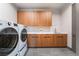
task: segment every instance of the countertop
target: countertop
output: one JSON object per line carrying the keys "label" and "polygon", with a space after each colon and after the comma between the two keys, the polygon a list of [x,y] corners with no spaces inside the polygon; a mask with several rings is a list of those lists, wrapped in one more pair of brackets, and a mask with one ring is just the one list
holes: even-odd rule
{"label": "countertop", "polygon": [[65,33],[60,33],[48,32],[27,32],[27,34],[67,34]]}

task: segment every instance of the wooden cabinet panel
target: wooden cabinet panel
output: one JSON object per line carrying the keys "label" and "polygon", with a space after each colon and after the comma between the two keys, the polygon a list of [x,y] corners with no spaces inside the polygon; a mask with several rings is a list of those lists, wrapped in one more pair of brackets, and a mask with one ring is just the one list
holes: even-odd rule
{"label": "wooden cabinet panel", "polygon": [[41,11],[39,14],[40,19],[39,17],[41,25],[46,26],[51,26],[52,24],[52,19],[51,21],[52,17],[52,13],[48,11],[49,12],[45,11]]}
{"label": "wooden cabinet panel", "polygon": [[30,26],[32,21],[31,17],[32,19],[31,13],[25,12],[21,11],[23,12],[18,12],[17,15],[18,23],[23,24],[28,26],[30,23]]}
{"label": "wooden cabinet panel", "polygon": [[28,46],[31,47],[41,47],[41,44],[40,35],[35,34],[33,35],[34,34],[29,34],[28,37]]}
{"label": "wooden cabinet panel", "polygon": [[61,46],[59,47],[63,46],[67,46],[67,35],[65,34],[54,34],[53,37],[55,40],[55,45],[57,46]]}
{"label": "wooden cabinet panel", "polygon": [[29,34],[28,39],[28,43],[29,47],[67,47],[67,34]]}
{"label": "wooden cabinet panel", "polygon": [[17,19],[18,23],[23,24],[27,26],[51,26],[52,24],[52,12],[48,11],[28,11],[30,12],[24,11],[18,11],[17,14]]}
{"label": "wooden cabinet panel", "polygon": [[38,12],[33,12],[34,18],[34,20],[32,21],[34,21],[32,25],[33,26],[39,26],[40,24]]}
{"label": "wooden cabinet panel", "polygon": [[56,46],[55,43],[55,39],[52,37],[54,37],[51,33],[50,38],[49,40],[48,38],[48,47],[55,47]]}
{"label": "wooden cabinet panel", "polygon": [[52,35],[48,34],[43,35],[45,34],[41,34],[42,43],[42,47],[50,47],[52,43],[52,37],[53,39]]}

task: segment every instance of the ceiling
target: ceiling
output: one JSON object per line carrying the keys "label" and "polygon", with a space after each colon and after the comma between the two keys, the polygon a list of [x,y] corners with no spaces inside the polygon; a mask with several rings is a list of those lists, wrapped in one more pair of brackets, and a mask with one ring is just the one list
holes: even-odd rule
{"label": "ceiling", "polygon": [[14,6],[18,8],[16,9],[51,9],[53,12],[58,13],[60,12],[70,4],[71,3],[13,3]]}

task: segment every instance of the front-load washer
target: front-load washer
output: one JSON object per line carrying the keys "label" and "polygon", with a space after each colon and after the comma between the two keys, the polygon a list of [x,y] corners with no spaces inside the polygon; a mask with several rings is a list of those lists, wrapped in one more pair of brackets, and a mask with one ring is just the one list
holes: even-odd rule
{"label": "front-load washer", "polygon": [[25,27],[23,25],[19,24],[18,23],[19,31],[19,35],[20,43],[19,50],[20,56],[26,55],[24,54],[26,53],[28,49],[27,44],[27,31]]}
{"label": "front-load washer", "polygon": [[18,25],[13,23],[4,21],[0,21],[0,56],[15,56],[19,55],[19,51],[18,53],[19,49],[18,51],[19,45],[19,40],[18,29]]}

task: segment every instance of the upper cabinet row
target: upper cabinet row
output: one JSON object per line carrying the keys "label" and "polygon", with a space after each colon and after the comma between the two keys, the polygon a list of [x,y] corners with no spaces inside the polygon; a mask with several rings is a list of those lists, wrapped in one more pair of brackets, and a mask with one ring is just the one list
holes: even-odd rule
{"label": "upper cabinet row", "polygon": [[52,12],[48,11],[18,11],[17,14],[17,20],[19,24],[22,24],[26,26],[51,26],[52,24]]}

